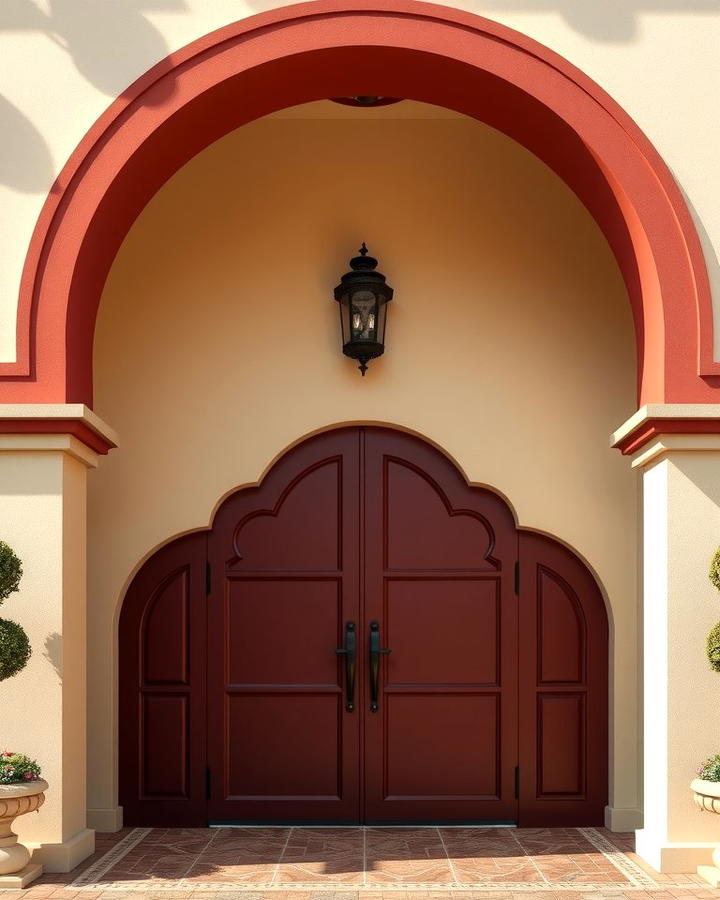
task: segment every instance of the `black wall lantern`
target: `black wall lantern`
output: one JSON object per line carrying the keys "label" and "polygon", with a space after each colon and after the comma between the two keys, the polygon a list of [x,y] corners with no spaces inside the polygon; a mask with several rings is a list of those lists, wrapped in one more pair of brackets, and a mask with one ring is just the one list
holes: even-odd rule
{"label": "black wall lantern", "polygon": [[386,282],[385,276],[376,270],[378,261],[369,255],[364,241],[358,255],[350,261],[351,270],[342,276],[340,284],[335,288],[334,295],[339,304],[341,321],[344,354],[359,361],[359,369],[364,377],[367,368],[367,362],[382,355],[384,350],[387,304],[393,297],[393,290]]}

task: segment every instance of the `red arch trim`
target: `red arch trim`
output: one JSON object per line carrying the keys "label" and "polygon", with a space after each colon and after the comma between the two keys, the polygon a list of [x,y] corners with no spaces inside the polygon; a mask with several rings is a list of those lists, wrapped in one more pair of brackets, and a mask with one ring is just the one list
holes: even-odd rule
{"label": "red arch trim", "polygon": [[655,149],[627,114],[598,86],[557,54],[508,28],[473,15],[412,0],[353,0],[352,6],[321,0],[255,16],[210,34],[163,60],[120,96],[90,130],[64,168],[45,203],[27,254],[19,301],[17,363],[0,365],[0,399],[4,402],[92,402],[92,345],[97,308],[109,267],[129,227],[155,191],[193,155],[230,130],[280,108],[325,97],[370,94],[406,97],[446,106],[487,122],[521,143],[545,161],[575,190],[602,228],[619,262],[632,304],[638,348],[638,391],[640,402],[712,402],[720,385],[720,365],[712,362],[712,313],[708,281],[699,239],[679,189]]}

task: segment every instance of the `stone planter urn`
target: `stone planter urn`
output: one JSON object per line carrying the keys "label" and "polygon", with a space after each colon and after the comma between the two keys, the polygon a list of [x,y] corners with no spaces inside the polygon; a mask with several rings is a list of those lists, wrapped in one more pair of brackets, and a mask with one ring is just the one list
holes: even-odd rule
{"label": "stone planter urn", "polygon": [[[695,779],[691,782],[691,786],[696,804],[703,810],[720,814],[720,782],[714,782],[701,779]],[[697,873],[706,880],[714,887],[720,887],[720,844],[713,851],[713,866],[698,866]]]}
{"label": "stone planter urn", "polygon": [[38,810],[44,802],[48,783],[41,779],[15,784],[0,785],[0,888],[22,888],[42,874],[42,865],[30,864],[30,853],[24,845],[18,843],[17,835],[11,829],[14,819],[20,815]]}

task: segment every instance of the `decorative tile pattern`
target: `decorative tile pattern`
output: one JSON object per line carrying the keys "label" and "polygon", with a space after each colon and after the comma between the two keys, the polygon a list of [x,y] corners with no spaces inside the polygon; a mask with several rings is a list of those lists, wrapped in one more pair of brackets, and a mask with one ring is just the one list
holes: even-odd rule
{"label": "decorative tile pattern", "polygon": [[[82,869],[68,876],[47,876],[19,896],[32,900],[48,897],[81,900],[120,900],[143,893],[169,900],[219,896],[224,900],[236,897],[245,900],[398,900],[411,893],[411,900],[445,900],[459,893],[468,899],[491,893],[494,900],[527,900],[538,892],[555,900],[568,900],[582,892],[587,900],[620,900],[645,895],[651,900],[716,897],[695,875],[672,876],[653,874],[632,852],[632,838],[593,828],[535,829],[454,827],[238,828],[222,827],[206,829],[138,829],[98,839],[99,852]],[[57,892],[46,890],[54,878]]]}

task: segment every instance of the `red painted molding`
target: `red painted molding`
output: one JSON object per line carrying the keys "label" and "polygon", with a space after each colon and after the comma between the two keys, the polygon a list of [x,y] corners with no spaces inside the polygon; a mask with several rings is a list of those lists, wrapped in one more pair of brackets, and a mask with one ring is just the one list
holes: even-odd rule
{"label": "red painted molding", "polygon": [[698,435],[703,434],[720,434],[720,419],[656,419],[647,420],[615,444],[616,448],[620,450],[623,455],[632,455],[652,440],[662,435],[673,434]]}
{"label": "red painted molding", "polygon": [[96,122],[70,158],[48,196],[29,247],[19,297],[17,364],[0,364],[0,402],[92,402],[92,347],[96,314],[107,273],[126,232],[155,191],[192,156],[234,128],[278,109],[322,98],[366,94],[406,97],[448,107],[488,123],[527,147],[553,168],[581,198],[604,232],[621,268],[632,306],[637,340],[639,402],[713,402],[720,386],[720,366],[712,361],[712,308],[701,244],[681,192],[658,153],[630,117],[594,82],[556,53],[504,26],[455,9],[408,0],[353,0],[351,4],[320,0],[256,15],[206,36],[166,58],[127,89]]}
{"label": "red painted molding", "polygon": [[69,434],[76,438],[92,450],[101,455],[105,455],[117,445],[95,431],[82,420],[54,419],[0,419],[0,434],[24,435],[37,434]]}

